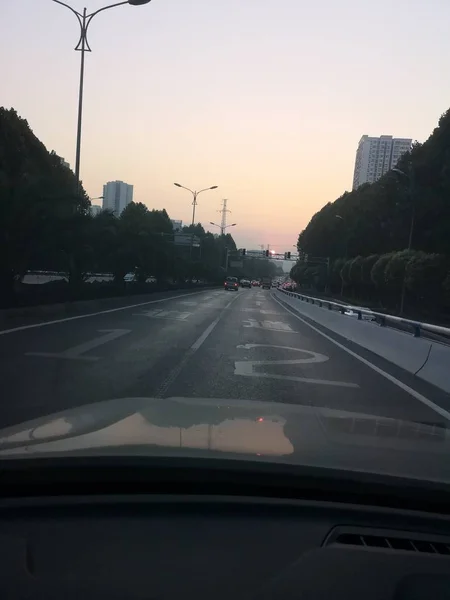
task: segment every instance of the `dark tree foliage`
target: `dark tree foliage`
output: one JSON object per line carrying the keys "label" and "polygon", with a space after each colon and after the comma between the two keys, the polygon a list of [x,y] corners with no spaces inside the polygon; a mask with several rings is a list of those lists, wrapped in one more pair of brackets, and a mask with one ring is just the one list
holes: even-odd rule
{"label": "dark tree foliage", "polygon": [[[407,308],[413,314],[450,312],[450,110],[441,116],[438,125],[424,144],[415,143],[410,152],[401,157],[397,167],[404,175],[391,170],[374,184],[366,184],[351,192],[346,192],[338,199],[325,205],[311,220],[305,229],[299,234],[298,247],[301,256],[329,258],[330,266],[325,285],[315,287],[319,291],[329,287],[334,294],[339,293],[342,279],[344,283],[344,295],[350,300],[364,301],[394,310],[398,308],[401,289],[406,286]],[[292,276],[301,286],[311,285],[311,279],[304,265],[292,269]],[[412,224],[411,245],[408,249]]]}
{"label": "dark tree foliage", "polygon": [[200,224],[184,229],[188,233],[193,233],[200,242],[195,247],[177,246],[169,216],[165,210],[149,210],[144,203],[130,203],[119,217],[106,210],[92,217],[88,197],[70,169],[63,165],[60,158],[53,152],[49,152],[33,133],[25,120],[19,117],[13,109],[0,108],[0,303],[2,307],[12,306],[18,302],[16,295],[19,283],[28,270],[58,271],[66,274],[68,290],[65,299],[80,297],[80,290],[91,273],[112,273],[117,286],[125,286],[124,275],[130,272],[135,273],[138,285],[153,275],[160,282],[176,283],[199,278],[214,283],[222,280],[227,249],[235,252],[236,246],[231,235],[217,236],[205,231]]}

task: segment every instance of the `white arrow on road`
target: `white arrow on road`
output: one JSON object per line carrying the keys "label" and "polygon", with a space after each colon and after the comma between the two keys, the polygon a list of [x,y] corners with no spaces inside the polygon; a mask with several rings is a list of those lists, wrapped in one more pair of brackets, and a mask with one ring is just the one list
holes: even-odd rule
{"label": "white arrow on road", "polygon": [[100,357],[90,356],[83,356],[83,354],[95,348],[111,341],[131,332],[131,330],[125,329],[114,329],[110,330],[98,330],[99,333],[105,334],[92,340],[68,349],[60,353],[32,352],[25,353],[28,356],[35,356],[53,358],[58,358],[91,361],[96,361],[100,359]]}

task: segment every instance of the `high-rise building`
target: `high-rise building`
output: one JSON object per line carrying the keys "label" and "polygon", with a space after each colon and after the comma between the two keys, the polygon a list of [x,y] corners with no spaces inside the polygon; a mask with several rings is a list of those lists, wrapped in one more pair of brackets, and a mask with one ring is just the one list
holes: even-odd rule
{"label": "high-rise building", "polygon": [[363,135],[359,142],[356,154],[353,182],[353,191],[361,185],[365,183],[373,183],[396,165],[400,157],[411,149],[412,139],[404,138],[394,138],[391,136],[385,135],[378,137],[370,137],[367,135]]}
{"label": "high-rise building", "polygon": [[133,185],[130,185],[121,181],[107,182],[103,187],[103,210],[108,210],[113,211],[116,216],[120,215],[127,205],[133,201]]}

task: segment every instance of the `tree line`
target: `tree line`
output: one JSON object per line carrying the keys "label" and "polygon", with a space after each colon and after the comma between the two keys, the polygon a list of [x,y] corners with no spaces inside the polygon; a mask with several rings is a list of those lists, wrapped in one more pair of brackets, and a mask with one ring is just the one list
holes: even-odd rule
{"label": "tree line", "polygon": [[0,303],[3,308],[20,303],[21,280],[29,270],[59,271],[67,274],[66,291],[61,298],[70,300],[83,296],[80,291],[90,273],[112,273],[114,280],[111,285],[119,289],[124,287],[124,275],[131,271],[135,273],[137,282],[143,285],[150,275],[173,285],[197,279],[213,282],[223,279],[225,269],[226,251],[237,251],[232,235],[218,236],[204,230],[200,224],[183,228],[183,233],[191,236],[193,242],[178,246],[169,216],[165,210],[149,210],[143,203],[130,203],[119,217],[105,210],[94,216],[90,212],[90,200],[70,169],[62,164],[61,159],[53,152],[49,152],[33,133],[26,120],[18,116],[16,110],[0,108]]}
{"label": "tree line", "polygon": [[443,317],[450,313],[450,109],[439,120],[438,125],[424,144],[414,143],[410,152],[401,157],[396,167],[372,184],[365,184],[327,204],[313,216],[306,228],[300,233],[297,245],[300,259],[292,269],[291,276],[299,285],[335,295],[340,293],[349,300],[366,303],[395,312],[400,312],[402,291],[405,297],[405,312],[411,316]]}

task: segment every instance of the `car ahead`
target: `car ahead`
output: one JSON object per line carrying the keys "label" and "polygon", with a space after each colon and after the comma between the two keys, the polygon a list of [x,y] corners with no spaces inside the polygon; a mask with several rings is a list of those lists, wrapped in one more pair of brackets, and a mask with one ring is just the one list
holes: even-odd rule
{"label": "car ahead", "polygon": [[257,287],[259,287],[261,285],[259,281],[257,280],[253,280],[252,282],[252,286]]}
{"label": "car ahead", "polygon": [[267,277],[264,277],[262,280],[262,289],[270,289],[271,287],[271,278]]}
{"label": "car ahead", "polygon": [[240,284],[242,288],[246,287],[251,288],[251,284],[250,280],[244,279],[242,279],[240,283]]}
{"label": "car ahead", "polygon": [[225,290],[229,290],[238,291],[239,286],[238,279],[235,277],[227,277],[224,283],[224,288]]}

